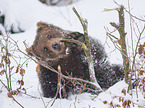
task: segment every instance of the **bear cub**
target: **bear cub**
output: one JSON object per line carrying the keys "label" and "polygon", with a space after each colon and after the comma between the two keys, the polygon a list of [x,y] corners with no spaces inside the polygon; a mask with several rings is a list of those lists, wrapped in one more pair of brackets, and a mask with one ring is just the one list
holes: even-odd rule
{"label": "bear cub", "polygon": [[[60,39],[72,39],[80,41],[85,43],[84,35],[78,32],[75,32],[64,30],[59,27],[55,26],[51,24],[47,24],[42,22],[38,22],[37,25],[37,34],[32,46],[31,47],[27,49],[28,54],[32,55],[31,56],[35,55],[36,58],[36,56],[43,61],[45,61],[48,65],[52,67],[56,70],[58,70],[58,64],[61,68],[62,75],[63,74],[72,77],[81,78],[85,80],[90,80],[89,73],[88,65],[85,54],[81,46],[74,43],[65,42],[61,42]],[[119,65],[114,64],[110,64],[108,60],[107,61],[107,56],[104,50],[104,48],[99,41],[90,37],[89,36],[91,47],[91,53],[93,60],[96,78],[100,86],[104,89],[108,88],[114,84],[122,79],[123,79],[124,75],[123,68]],[[56,96],[58,81],[58,75],[52,71],[44,67],[40,64],[39,67],[39,71],[38,75],[44,97],[54,97]],[[63,80],[62,83],[63,94],[64,95],[60,96],[60,93],[58,93],[57,97],[64,97],[64,98],[68,97],[70,93],[77,93],[81,88],[83,93],[85,91],[90,92],[90,91],[86,89],[82,89],[85,86],[80,83],[76,84],[75,82],[68,80]],[[91,85],[86,84],[85,88],[90,88],[92,89]]]}

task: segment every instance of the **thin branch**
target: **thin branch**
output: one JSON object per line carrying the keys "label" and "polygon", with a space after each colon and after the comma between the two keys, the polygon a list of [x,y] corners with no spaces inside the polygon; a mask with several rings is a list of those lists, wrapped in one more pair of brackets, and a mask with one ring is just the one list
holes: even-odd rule
{"label": "thin branch", "polygon": [[[13,98],[14,101],[23,108],[25,107],[19,103],[12,95],[11,98]],[[0,80],[1,84],[2,83],[9,93],[10,93],[10,91],[6,85],[5,85],[1,79]]]}
{"label": "thin branch", "polygon": [[79,45],[85,50],[87,49],[86,45],[84,43],[77,40],[71,39],[60,39],[60,41],[65,42],[70,42],[75,43]]}
{"label": "thin branch", "polygon": [[[138,20],[145,22],[145,20],[142,19],[137,17],[130,13],[130,11],[128,11],[125,7],[124,10],[132,17],[133,17]],[[118,6],[122,6],[120,5],[114,0],[113,0],[115,4],[117,4]]]}
{"label": "thin branch", "polygon": [[[132,48],[132,52],[135,53],[133,52],[134,50],[133,42],[134,44],[133,39],[133,28],[132,23],[133,19],[130,15],[130,23],[129,21],[130,25],[130,30],[131,32],[130,31],[131,35]],[[130,14],[130,4],[129,0],[128,1],[128,8]],[[135,30],[134,29],[134,31],[135,31]],[[133,55],[134,55],[134,54],[133,53]]]}
{"label": "thin branch", "polygon": [[[60,65],[58,65],[58,71],[60,74],[59,76],[58,74],[58,78],[57,89],[56,94],[51,105],[52,106],[53,106],[56,99],[58,95],[59,94],[60,94],[60,98],[62,98],[61,93],[62,85],[61,80],[62,82],[62,75],[61,77],[62,72],[61,74],[61,69]],[[63,89],[65,89],[64,87]]]}
{"label": "thin branch", "polygon": [[129,75],[128,69],[129,71],[129,61],[127,52],[126,41],[125,25],[124,16],[124,7],[121,5],[119,9],[115,9],[118,11],[119,17],[119,25],[117,25],[117,24],[113,22],[114,23],[110,23],[111,25],[117,29],[120,35],[121,43],[122,41],[121,48],[121,53],[122,51],[121,55],[122,53],[123,62],[125,77],[125,81],[127,84],[129,80],[128,73]]}
{"label": "thin branch", "polygon": [[96,78],[95,75],[94,67],[92,58],[91,53],[91,48],[89,39],[88,34],[88,30],[87,29],[88,23],[86,19],[81,18],[76,9],[74,7],[72,8],[75,13],[80,21],[80,22],[82,25],[84,33],[85,41],[86,49],[84,49],[84,51],[86,55],[88,63],[89,71],[90,78],[91,82],[95,83],[97,85],[93,86],[95,90],[102,90],[99,84],[98,83]]}
{"label": "thin branch", "polygon": [[40,91],[39,88],[40,82],[37,87],[38,91],[40,95],[40,99],[41,99],[43,104],[45,108],[47,108],[47,106],[46,106],[44,101],[43,96],[42,96]]}
{"label": "thin branch", "polygon": [[36,99],[40,99],[41,98],[30,95],[26,93],[20,92],[23,94],[32,98]]}
{"label": "thin branch", "polygon": [[[138,46],[141,39],[141,37],[145,30],[145,24],[144,27],[142,31],[140,32],[138,40],[136,46],[135,51],[135,55],[133,57],[132,70],[133,71],[134,71],[135,59],[136,61],[135,57],[136,58]],[[130,76],[129,85],[131,85],[132,76],[131,78]],[[132,88],[127,89],[130,90]]]}

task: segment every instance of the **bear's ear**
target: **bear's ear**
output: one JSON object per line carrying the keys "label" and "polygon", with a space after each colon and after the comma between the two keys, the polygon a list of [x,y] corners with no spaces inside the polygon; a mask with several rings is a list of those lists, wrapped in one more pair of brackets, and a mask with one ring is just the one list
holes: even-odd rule
{"label": "bear's ear", "polygon": [[[77,40],[81,42],[85,43],[85,39],[83,34],[78,32],[70,32],[72,33],[68,33],[67,36],[68,39],[72,39]],[[74,43],[67,43],[68,46],[72,48],[73,47],[77,49],[78,51],[82,51],[83,49],[81,46]]]}
{"label": "bear's ear", "polygon": [[37,22],[37,26],[38,28],[42,27],[43,28],[48,27],[48,24],[47,24],[43,22]]}
{"label": "bear's ear", "polygon": [[47,24],[43,22],[38,22],[37,25],[37,32],[39,32],[44,28],[48,27],[48,24]]}
{"label": "bear's ear", "polygon": [[26,48],[26,53],[27,51],[28,55],[33,56],[33,48],[32,47],[34,46],[29,47],[31,48]]}
{"label": "bear's ear", "polygon": [[84,43],[85,42],[85,38],[83,34],[78,32],[72,32],[67,34],[67,38],[72,39],[74,39]]}

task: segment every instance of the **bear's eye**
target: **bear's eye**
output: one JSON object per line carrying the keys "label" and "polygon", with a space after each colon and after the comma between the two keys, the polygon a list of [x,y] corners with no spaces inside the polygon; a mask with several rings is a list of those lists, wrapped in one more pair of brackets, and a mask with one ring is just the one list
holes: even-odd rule
{"label": "bear's eye", "polygon": [[46,47],[44,47],[44,51],[48,51],[48,48]]}
{"label": "bear's eye", "polygon": [[60,47],[58,43],[56,42],[55,41],[52,45],[52,48],[55,50],[59,49]]}
{"label": "bear's eye", "polygon": [[53,37],[50,35],[47,36],[48,40],[49,39]]}

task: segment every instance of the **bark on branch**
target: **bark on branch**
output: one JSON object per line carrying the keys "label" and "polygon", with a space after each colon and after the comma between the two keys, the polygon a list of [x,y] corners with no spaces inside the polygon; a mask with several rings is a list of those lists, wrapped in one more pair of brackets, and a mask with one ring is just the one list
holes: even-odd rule
{"label": "bark on branch", "polygon": [[88,63],[89,71],[90,78],[91,82],[95,83],[97,85],[93,87],[95,88],[93,89],[98,90],[102,90],[96,79],[95,74],[93,62],[91,54],[91,48],[89,39],[88,34],[88,30],[87,29],[88,23],[86,19],[81,18],[76,9],[73,7],[73,10],[77,16],[81,23],[83,28],[84,33],[85,41],[86,48],[84,48],[84,51],[86,55]]}
{"label": "bark on branch", "polygon": [[122,53],[123,62],[125,77],[125,82],[128,83],[129,79],[128,74],[129,74],[128,70],[129,72],[129,61],[127,51],[126,42],[125,38],[126,39],[125,27],[124,14],[124,8],[122,5],[120,8],[116,9],[118,11],[119,17],[119,24],[117,24],[113,22],[110,23],[113,27],[117,29],[120,35],[121,47],[121,53],[122,51],[121,55]]}

